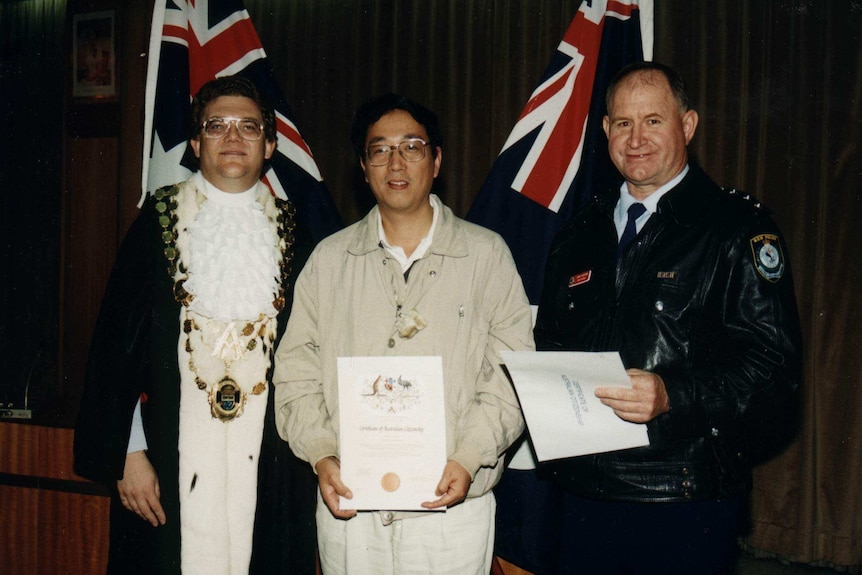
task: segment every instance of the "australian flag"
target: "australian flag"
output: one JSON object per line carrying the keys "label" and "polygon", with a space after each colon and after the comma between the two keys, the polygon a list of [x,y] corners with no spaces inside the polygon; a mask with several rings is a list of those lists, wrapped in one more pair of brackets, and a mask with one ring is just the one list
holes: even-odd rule
{"label": "australian flag", "polygon": [[[538,305],[547,255],[555,234],[591,196],[605,189],[617,175],[610,160],[601,121],[606,112],[604,94],[612,77],[628,63],[652,59],[653,37],[653,0],[583,0],[556,52],[501,151],[466,218],[501,234],[511,249],[531,303]],[[495,491],[498,503],[495,553],[500,557],[535,574],[555,573],[558,542],[558,487],[537,468],[527,445],[523,443]]]}
{"label": "australian flag", "polygon": [[601,120],[606,112],[604,94],[609,81],[625,64],[652,58],[652,0],[583,0],[543,76],[504,145],[466,218],[500,233],[511,249],[531,303],[538,304],[547,252],[555,233],[591,195],[604,187],[615,170],[609,158]]}
{"label": "australian flag", "polygon": [[192,172],[189,166],[187,146],[191,99],[206,81],[228,75],[240,75],[252,80],[276,112],[277,148],[262,179],[277,197],[290,200],[296,205],[298,213],[316,241],[341,228],[342,223],[311,152],[291,117],[290,108],[275,79],[273,70],[242,0],[156,0],[152,23],[146,93],[144,158],[142,184],[144,196],[160,187],[186,180]]}

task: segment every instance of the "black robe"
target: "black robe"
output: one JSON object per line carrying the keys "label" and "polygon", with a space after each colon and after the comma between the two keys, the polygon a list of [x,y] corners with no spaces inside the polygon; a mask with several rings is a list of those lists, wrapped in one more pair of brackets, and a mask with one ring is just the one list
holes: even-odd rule
{"label": "black robe", "polygon": [[[177,354],[180,304],[175,301],[155,199],[150,197],[133,223],[120,248],[105,293],[92,340],[82,400],[75,431],[74,447],[75,473],[111,488],[109,574],[144,574],[151,575],[180,574],[179,459],[178,451],[180,378]],[[279,438],[274,422],[273,387],[269,385],[269,400],[260,452],[257,507],[250,574],[314,573],[316,553],[315,509],[317,481],[309,465],[294,456],[287,443]],[[147,455],[158,476],[167,523],[156,528],[120,505],[115,482],[122,478],[133,412],[138,399],[142,398],[142,418],[148,446]],[[286,324],[292,301],[293,281],[312,248],[310,238],[297,224],[289,285],[285,291],[286,305],[278,317],[277,345]]]}

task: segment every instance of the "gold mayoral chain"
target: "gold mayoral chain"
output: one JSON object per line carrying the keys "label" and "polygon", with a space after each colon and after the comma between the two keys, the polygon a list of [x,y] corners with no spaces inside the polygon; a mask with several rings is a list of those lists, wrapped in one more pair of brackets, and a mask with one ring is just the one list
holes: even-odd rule
{"label": "gold mayoral chain", "polygon": [[[262,313],[256,322],[247,322],[238,335],[236,322],[231,322],[222,330],[215,329],[222,332],[213,348],[211,356],[220,358],[224,364],[225,376],[218,382],[210,386],[201,378],[194,360],[194,350],[191,344],[192,332],[197,331],[200,335],[203,344],[203,333],[194,318],[189,317],[188,309],[184,307],[185,317],[183,324],[183,330],[187,337],[185,344],[186,351],[189,355],[188,365],[195,377],[195,383],[200,390],[207,391],[212,416],[226,422],[242,415],[247,397],[241,386],[231,377],[230,372],[233,362],[242,359],[246,352],[251,352],[258,346],[258,339],[265,341],[270,318]],[[251,391],[251,395],[261,395],[266,389],[266,382],[258,381]],[[275,334],[270,333],[269,339],[271,349]]]}
{"label": "gold mayoral chain", "polygon": [[[177,196],[180,190],[178,184],[158,189],[153,194],[156,201],[155,207],[161,228],[168,273],[175,280],[173,288],[174,299],[184,307],[183,331],[186,336],[185,348],[189,356],[189,368],[195,376],[195,382],[198,388],[208,393],[212,416],[224,422],[228,422],[242,414],[247,395],[242,388],[230,375],[230,369],[233,362],[257,347],[259,339],[265,343],[270,319],[262,313],[256,322],[247,322],[238,336],[235,322],[229,323],[214,347],[212,356],[220,356],[225,366],[225,377],[211,386],[201,378],[193,358],[194,351],[191,345],[192,331],[199,331],[203,343],[203,335],[194,319],[188,316],[188,307],[195,297],[182,287],[188,276],[177,246],[179,216]],[[280,256],[279,260],[280,276],[279,288],[272,305],[279,314],[286,305],[284,294],[288,287],[295,236],[295,208],[290,202],[275,198],[271,198],[275,203]],[[266,381],[258,381],[250,393],[257,396],[266,390]],[[265,352],[272,353],[275,330],[269,332],[269,349]]]}

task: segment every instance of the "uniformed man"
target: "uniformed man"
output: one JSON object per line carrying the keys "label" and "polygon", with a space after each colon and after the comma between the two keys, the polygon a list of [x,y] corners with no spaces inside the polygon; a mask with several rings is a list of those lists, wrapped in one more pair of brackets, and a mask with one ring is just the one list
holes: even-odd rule
{"label": "uniformed man", "polygon": [[610,157],[624,179],[619,187],[597,196],[558,235],[551,249],[535,331],[539,350],[619,351],[631,381],[631,388],[600,387],[595,394],[622,419],[647,426],[650,442],[648,447],[561,460],[551,470],[562,489],[563,509],[559,573],[726,574],[732,569],[738,518],[750,480],[749,467],[782,446],[792,432],[796,391],[800,378],[800,334],[786,247],[778,228],[759,204],[740,194],[722,190],[688,160],[687,147],[695,133],[699,115],[690,107],[684,79],[668,67],[647,61],[624,68],[608,87],[605,121]]}

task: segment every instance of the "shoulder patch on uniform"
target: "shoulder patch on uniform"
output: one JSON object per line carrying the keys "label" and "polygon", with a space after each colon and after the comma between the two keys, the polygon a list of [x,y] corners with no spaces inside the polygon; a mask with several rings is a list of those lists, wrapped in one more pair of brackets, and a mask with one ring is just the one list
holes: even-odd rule
{"label": "shoulder patch on uniform", "polygon": [[755,266],[759,274],[765,279],[771,282],[777,282],[783,275],[785,268],[785,259],[781,247],[778,236],[773,234],[760,234],[750,239],[750,243]]}

